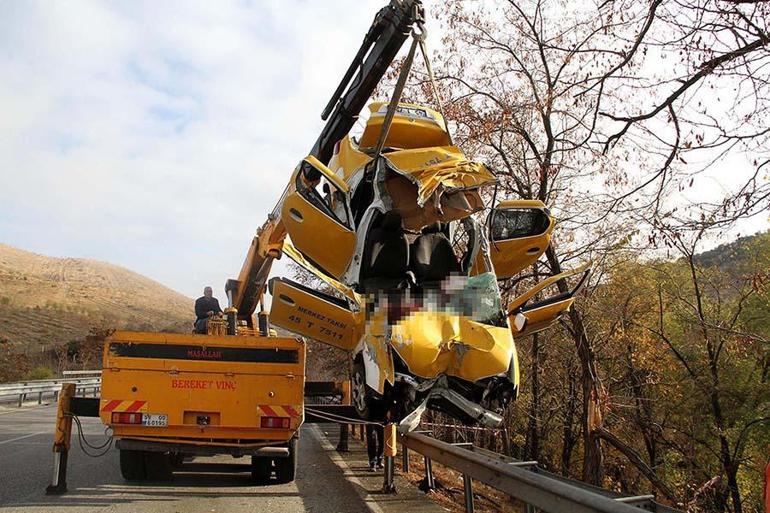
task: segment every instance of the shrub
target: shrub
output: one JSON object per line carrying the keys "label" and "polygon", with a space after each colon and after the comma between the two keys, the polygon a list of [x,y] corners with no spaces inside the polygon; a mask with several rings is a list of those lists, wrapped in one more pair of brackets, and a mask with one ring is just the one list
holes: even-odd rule
{"label": "shrub", "polygon": [[50,379],[54,377],[54,372],[48,367],[40,365],[42,366],[37,366],[25,373],[23,379],[26,380],[31,380]]}

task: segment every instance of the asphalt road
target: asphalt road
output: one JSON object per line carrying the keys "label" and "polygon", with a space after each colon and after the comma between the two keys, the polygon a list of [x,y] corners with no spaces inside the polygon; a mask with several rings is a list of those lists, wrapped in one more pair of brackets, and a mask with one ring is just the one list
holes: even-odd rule
{"label": "asphalt road", "polygon": [[[117,450],[113,448],[104,457],[90,458],[79,448],[74,432],[69,460],[67,484],[69,492],[62,496],[46,496],[44,490],[50,482],[52,471],[52,436],[55,414],[55,406],[0,410],[0,512],[59,512],[76,513],[97,511],[128,512],[210,513],[247,511],[288,513],[306,511],[317,512],[356,512],[380,509],[355,486],[330,456],[329,443],[316,426],[304,426],[301,431],[298,475],[294,484],[257,486],[251,484],[246,466],[243,473],[176,473],[172,482],[133,484],[125,482],[120,475]],[[83,419],[85,434],[92,444],[99,445],[106,439],[99,418]],[[248,463],[246,458],[238,460],[228,457],[198,459],[203,462]]]}

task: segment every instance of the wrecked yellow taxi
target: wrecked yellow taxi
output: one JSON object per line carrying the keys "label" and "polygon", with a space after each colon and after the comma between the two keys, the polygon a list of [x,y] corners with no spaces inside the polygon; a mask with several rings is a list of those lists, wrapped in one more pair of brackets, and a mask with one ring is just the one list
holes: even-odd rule
{"label": "wrecked yellow taxi", "polygon": [[[323,281],[326,290],[318,290],[284,278],[273,278],[268,286],[272,295],[271,322],[287,330],[347,350],[353,355],[352,398],[359,415],[365,418],[388,418],[413,426],[426,408],[442,411],[466,422],[498,427],[507,404],[518,395],[519,371],[514,338],[547,328],[568,310],[588,274],[587,266],[555,277],[504,306],[497,280],[512,277],[536,261],[548,247],[556,221],[542,202],[530,200],[503,201],[486,213],[480,191],[497,180],[484,164],[470,160],[451,142],[442,114],[424,106],[398,103],[387,126],[388,103],[372,103],[365,130],[358,139],[349,135],[338,142],[327,165],[310,155],[297,166],[281,203],[280,218],[291,241],[283,243],[283,252]],[[565,277],[582,274],[573,290],[533,303],[536,293]]]}

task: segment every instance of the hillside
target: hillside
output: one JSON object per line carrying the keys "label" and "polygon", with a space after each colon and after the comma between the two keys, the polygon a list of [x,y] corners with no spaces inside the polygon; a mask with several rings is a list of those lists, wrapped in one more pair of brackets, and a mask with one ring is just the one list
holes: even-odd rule
{"label": "hillside", "polygon": [[762,258],[761,253],[770,247],[770,232],[761,232],[753,235],[745,236],[739,238],[731,242],[720,245],[713,249],[695,256],[695,260],[698,264],[704,267],[711,267],[716,266],[720,268],[731,268],[736,270],[740,270],[747,266],[750,268],[755,268],[757,258]]}
{"label": "hillside", "polygon": [[147,330],[190,331],[193,314],[193,300],[143,276],[123,268],[95,260],[47,257],[0,244],[0,342],[10,343],[12,348],[26,352],[83,338],[91,328],[118,328]]}

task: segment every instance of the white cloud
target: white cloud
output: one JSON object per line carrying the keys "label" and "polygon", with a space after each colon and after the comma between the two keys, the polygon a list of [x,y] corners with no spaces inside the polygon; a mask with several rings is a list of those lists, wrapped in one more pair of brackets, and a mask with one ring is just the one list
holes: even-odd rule
{"label": "white cloud", "polygon": [[[206,283],[221,292],[225,279],[237,275],[252,235],[278,198],[292,169],[311,147],[321,127],[320,114],[378,10],[387,0],[291,1],[287,0],[214,2],[197,1],[41,2],[0,2],[0,241],[45,254],[96,258],[126,266],[194,297]],[[428,20],[431,48],[440,45],[441,28]]]}
{"label": "white cloud", "polygon": [[273,0],[268,2],[140,2],[120,3],[74,2],[0,2],[0,241],[45,254],[97,258],[134,269],[193,297],[207,283],[218,289],[239,270],[253,232],[276,202],[294,165],[309,151],[322,124],[319,115],[384,0],[315,2]]}

